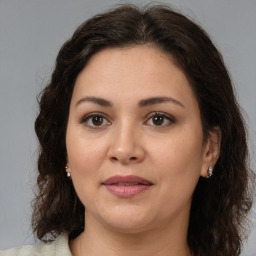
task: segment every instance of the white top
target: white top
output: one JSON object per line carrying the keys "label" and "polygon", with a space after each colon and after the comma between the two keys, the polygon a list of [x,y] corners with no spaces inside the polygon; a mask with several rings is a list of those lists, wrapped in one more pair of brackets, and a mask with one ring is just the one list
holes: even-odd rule
{"label": "white top", "polygon": [[59,237],[55,240],[55,241],[49,244],[46,244],[40,241],[35,244],[36,245],[28,245],[15,248],[9,249],[5,251],[0,251],[0,256],[52,256],[72,256],[71,252],[70,252],[68,240],[68,235],[63,235]]}

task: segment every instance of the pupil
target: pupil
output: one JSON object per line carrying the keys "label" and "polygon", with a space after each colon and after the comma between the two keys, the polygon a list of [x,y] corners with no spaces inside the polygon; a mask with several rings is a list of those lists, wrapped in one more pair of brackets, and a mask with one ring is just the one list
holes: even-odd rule
{"label": "pupil", "polygon": [[94,116],[96,117],[93,117],[92,121],[95,126],[98,126],[102,124],[103,122],[103,118],[99,116]]}
{"label": "pupil", "polygon": [[163,122],[163,117],[159,116],[155,116],[153,119],[153,123],[156,125],[161,125]]}

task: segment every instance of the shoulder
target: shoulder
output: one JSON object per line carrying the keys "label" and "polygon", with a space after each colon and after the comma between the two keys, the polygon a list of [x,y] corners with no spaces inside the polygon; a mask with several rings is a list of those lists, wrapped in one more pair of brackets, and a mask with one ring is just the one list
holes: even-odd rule
{"label": "shoulder", "polygon": [[63,235],[59,237],[55,240],[55,241],[49,244],[46,244],[40,241],[38,242],[34,245],[28,245],[10,249],[3,251],[0,252],[0,256],[72,256],[72,255],[69,249],[68,241],[68,237],[67,235]]}

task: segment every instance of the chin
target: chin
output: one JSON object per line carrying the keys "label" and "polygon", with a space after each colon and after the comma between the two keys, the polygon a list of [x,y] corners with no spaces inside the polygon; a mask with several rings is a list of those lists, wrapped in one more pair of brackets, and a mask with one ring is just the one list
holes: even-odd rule
{"label": "chin", "polygon": [[148,229],[151,225],[152,221],[149,213],[144,212],[136,211],[135,209],[131,209],[123,208],[125,209],[120,209],[117,211],[112,211],[104,214],[104,216],[100,216],[101,220],[102,221],[103,221],[105,226],[117,232],[124,233],[135,233],[142,232]]}
{"label": "chin", "polygon": [[110,222],[105,224],[107,224],[107,228],[110,230],[117,232],[121,234],[130,234],[141,233],[146,231],[150,229],[150,226],[146,223],[140,222],[136,221],[138,222],[123,223],[119,223],[115,222],[116,223]]}

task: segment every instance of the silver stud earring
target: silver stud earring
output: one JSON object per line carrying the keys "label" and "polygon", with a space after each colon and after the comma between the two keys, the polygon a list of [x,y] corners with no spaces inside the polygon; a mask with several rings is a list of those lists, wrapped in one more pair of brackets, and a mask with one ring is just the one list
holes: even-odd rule
{"label": "silver stud earring", "polygon": [[207,178],[210,178],[213,174],[213,167],[211,164],[208,169],[208,173],[207,171],[208,175]]}
{"label": "silver stud earring", "polygon": [[[67,172],[67,177],[70,178],[71,178],[71,172],[65,171]],[[68,168],[69,170],[69,167],[67,166],[65,166],[66,171]]]}

